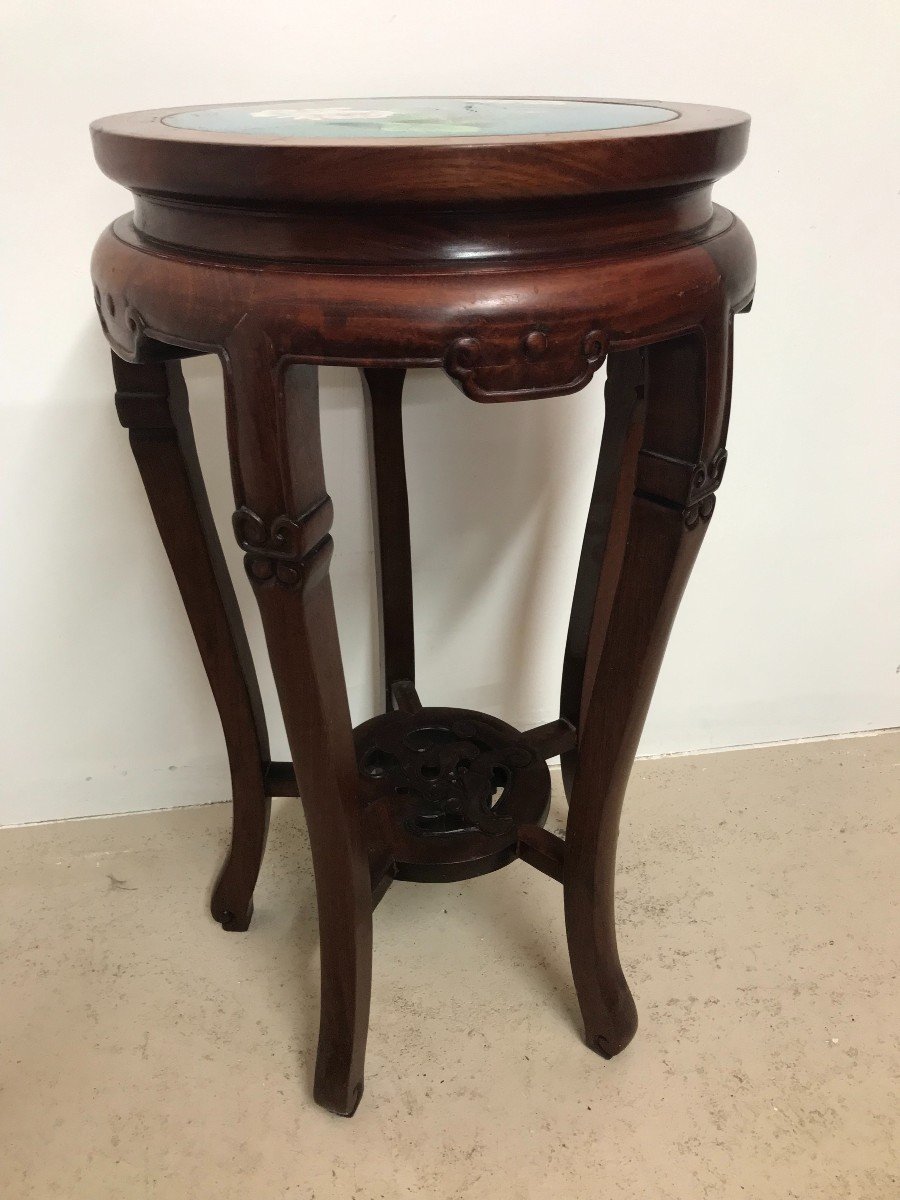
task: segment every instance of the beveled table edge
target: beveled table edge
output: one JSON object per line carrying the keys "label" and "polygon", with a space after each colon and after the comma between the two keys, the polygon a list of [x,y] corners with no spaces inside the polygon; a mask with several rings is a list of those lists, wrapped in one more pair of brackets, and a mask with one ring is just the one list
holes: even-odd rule
{"label": "beveled table edge", "polygon": [[433,97],[440,99],[544,100],[643,106],[673,111],[679,115],[660,122],[604,130],[468,136],[381,138],[272,138],[181,129],[162,122],[164,117],[223,105],[173,107],[117,114],[95,120],[90,126],[96,159],[104,173],[133,191],[225,201],[251,201],[276,205],[303,203],[461,203],[584,196],[713,181],[735,168],[745,155],[751,118],[742,110],[674,102],[598,97],[514,97]]}

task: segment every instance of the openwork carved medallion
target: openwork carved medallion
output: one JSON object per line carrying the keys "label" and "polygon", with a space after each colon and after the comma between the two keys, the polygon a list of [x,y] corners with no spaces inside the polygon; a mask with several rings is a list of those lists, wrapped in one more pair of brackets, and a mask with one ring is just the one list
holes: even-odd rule
{"label": "openwork carved medallion", "polygon": [[401,866],[432,861],[453,862],[452,842],[484,841],[485,854],[498,855],[514,845],[519,825],[543,822],[549,800],[549,774],[542,756],[513,728],[488,715],[457,709],[423,708],[415,712],[393,712],[370,720],[355,731],[362,803],[382,829],[388,830],[393,857]]}
{"label": "openwork carved medallion", "polygon": [[423,725],[400,736],[387,728],[366,751],[360,763],[360,773],[372,779],[385,780],[394,787],[396,794],[410,797],[407,828],[419,835],[478,829],[487,834],[502,833],[512,828],[512,818],[504,808],[504,798],[516,767],[528,766],[534,754],[524,746],[498,747],[492,730],[465,719],[448,725]]}

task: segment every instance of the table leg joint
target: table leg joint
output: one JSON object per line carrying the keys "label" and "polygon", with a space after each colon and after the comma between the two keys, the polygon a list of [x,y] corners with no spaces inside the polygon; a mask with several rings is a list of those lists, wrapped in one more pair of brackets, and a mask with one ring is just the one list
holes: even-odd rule
{"label": "table leg joint", "polygon": [[404,678],[393,683],[390,688],[394,709],[400,712],[413,713],[421,711],[422,705],[413,682]]}
{"label": "table leg joint", "polygon": [[571,751],[577,747],[578,735],[575,726],[565,718],[561,718],[525,732],[521,735],[522,740],[540,757],[546,760]]}
{"label": "table leg joint", "polygon": [[378,859],[370,861],[370,868],[372,884],[372,907],[374,911],[396,878],[397,873],[395,863],[391,860],[379,855]]}
{"label": "table leg joint", "polygon": [[265,764],[264,777],[264,784],[267,795],[271,797],[299,797],[299,792],[293,763],[289,761],[274,761]]}
{"label": "table leg joint", "polygon": [[519,828],[516,851],[518,858],[562,884],[566,847],[565,840],[538,825],[524,825]]}

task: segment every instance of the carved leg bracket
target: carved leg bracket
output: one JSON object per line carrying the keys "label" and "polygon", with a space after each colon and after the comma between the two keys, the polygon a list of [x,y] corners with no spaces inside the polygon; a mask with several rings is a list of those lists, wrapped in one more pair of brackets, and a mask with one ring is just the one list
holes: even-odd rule
{"label": "carved leg bracket", "polygon": [[306,512],[296,519],[282,514],[268,525],[248,507],[242,505],[233,515],[233,525],[238,543],[245,552],[245,568],[251,583],[256,587],[272,584],[288,589],[297,588],[310,583],[313,566],[319,560],[321,569],[327,571],[332,545],[329,533],[333,520],[333,506],[329,496],[324,496]]}

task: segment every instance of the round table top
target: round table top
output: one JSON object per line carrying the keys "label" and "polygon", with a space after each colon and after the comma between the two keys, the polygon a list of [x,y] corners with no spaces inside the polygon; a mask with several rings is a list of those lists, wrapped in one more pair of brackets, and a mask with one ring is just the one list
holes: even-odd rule
{"label": "round table top", "polygon": [[348,139],[445,138],[597,132],[655,123],[678,117],[675,111],[647,105],[563,99],[493,98],[476,99],[412,97],[350,100],[298,101],[228,105],[173,112],[162,118],[163,125],[196,132],[247,135],[258,138]]}
{"label": "round table top", "polygon": [[97,161],[107,174],[134,191],[210,199],[339,203],[473,201],[592,195],[711,181],[735,167],[745,152],[749,123],[747,114],[724,108],[644,101],[519,97],[417,97],[269,102],[153,110],[112,116],[93,122],[91,129]]}

